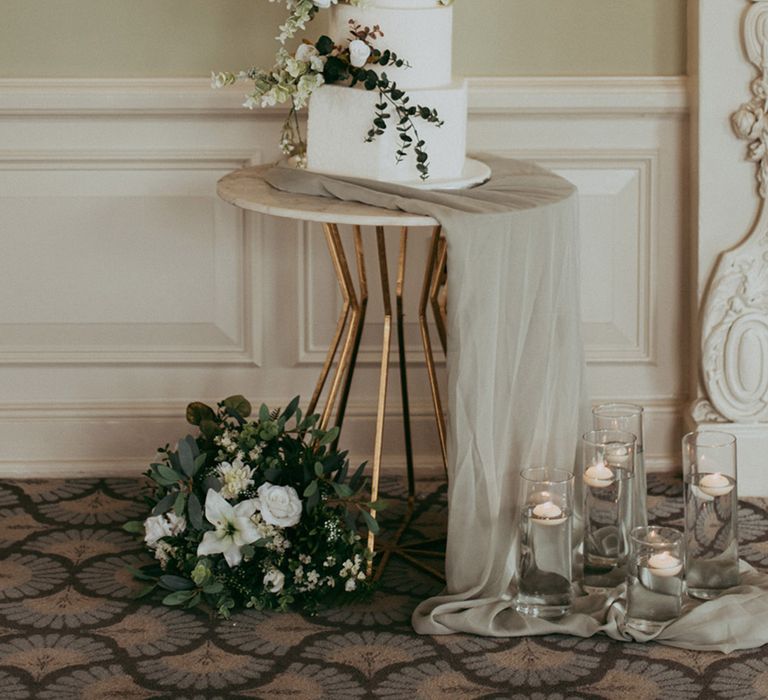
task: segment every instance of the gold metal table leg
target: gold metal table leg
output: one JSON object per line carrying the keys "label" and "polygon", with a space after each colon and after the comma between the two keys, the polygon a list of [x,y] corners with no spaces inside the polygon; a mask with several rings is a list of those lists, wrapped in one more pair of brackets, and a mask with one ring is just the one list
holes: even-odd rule
{"label": "gold metal table leg", "polygon": [[408,227],[403,227],[400,233],[400,246],[396,287],[396,305],[399,365],[401,389],[407,480],[409,504],[412,505],[415,495],[415,479],[413,457],[407,370],[407,365],[404,328],[404,304],[403,300],[407,251]]}
{"label": "gold metal table leg", "polygon": [[356,295],[351,275],[337,225],[331,224],[324,225],[327,239],[331,248],[334,265],[345,302],[351,309],[351,319],[337,367],[331,385],[327,401],[323,411],[319,427],[324,430],[328,428],[337,396],[341,388],[349,367],[358,331],[361,325],[361,307]]}
{"label": "gold metal table leg", "polygon": [[[378,491],[380,478],[388,378],[391,338],[392,312],[388,268],[386,256],[386,245],[383,227],[376,227],[376,234],[378,254],[384,309],[384,327],[383,332],[376,426],[372,472],[371,501],[375,502],[378,498]],[[374,533],[369,533],[368,544],[370,551],[374,549]]]}
{"label": "gold metal table leg", "polygon": [[447,455],[445,419],[442,407],[431,341],[427,319],[427,306],[429,301],[438,262],[438,254],[441,236],[441,226],[433,228],[419,307],[419,325],[421,333],[437,426],[444,468],[447,466]]}
{"label": "gold metal table leg", "polygon": [[[339,401],[339,405],[336,417],[336,425],[342,429],[352,382],[356,366],[365,322],[368,300],[368,292],[366,270],[362,237],[361,226],[353,226],[353,235],[358,275],[360,300],[359,305],[360,312],[359,321],[355,333],[352,352],[344,383]],[[334,450],[338,449],[340,433],[333,445]]]}

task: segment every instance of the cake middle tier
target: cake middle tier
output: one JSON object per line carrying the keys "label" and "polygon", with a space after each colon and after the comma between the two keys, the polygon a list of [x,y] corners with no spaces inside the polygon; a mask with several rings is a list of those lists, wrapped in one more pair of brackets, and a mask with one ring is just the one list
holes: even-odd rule
{"label": "cake middle tier", "polygon": [[[307,140],[307,166],[309,170],[335,175],[396,182],[418,181],[420,176],[413,149],[409,149],[407,156],[398,164],[396,155],[401,143],[397,130],[398,120],[393,110],[384,134],[376,136],[374,142],[367,142],[366,138],[375,116],[375,106],[381,99],[377,91],[329,85],[325,85],[313,92],[309,105]],[[465,81],[457,81],[447,87],[409,90],[410,103],[436,109],[444,124],[439,127],[416,118],[414,122],[420,139],[425,141],[424,149],[428,154],[429,175],[431,180],[455,179],[460,177],[464,168],[466,148],[467,96]],[[408,135],[415,139],[413,132]]]}
{"label": "cake middle tier", "polygon": [[437,87],[449,85],[452,80],[452,29],[453,7],[440,5],[434,0],[432,7],[379,7],[372,3],[363,7],[340,4],[333,6],[330,16],[329,34],[335,43],[346,46],[352,38],[350,31],[350,20],[362,26],[372,28],[378,24],[384,36],[375,40],[372,44],[381,51],[388,49],[407,62],[409,66],[376,68],[377,72],[386,72],[389,78],[405,89],[421,87]]}

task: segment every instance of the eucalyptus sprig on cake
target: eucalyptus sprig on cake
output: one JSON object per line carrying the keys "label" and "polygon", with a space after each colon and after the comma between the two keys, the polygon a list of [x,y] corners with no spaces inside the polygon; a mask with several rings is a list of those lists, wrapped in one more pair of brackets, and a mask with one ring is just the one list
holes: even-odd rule
{"label": "eucalyptus sprig on cake", "polygon": [[166,445],[146,473],[154,489],[148,500],[149,516],[143,521],[128,522],[124,529],[141,534],[156,562],[133,573],[148,584],[142,594],[164,591],[164,604],[189,608],[206,605],[225,617],[239,607],[285,610],[292,607],[312,614],[320,607],[356,600],[370,591],[369,565],[371,558],[359,531],[359,524],[379,532],[372,512],[377,506],[365,499],[364,463],[351,474],[347,453],[332,449],[339,429],[321,430],[318,415],[302,416],[298,396],[285,409],[272,411],[263,404],[255,418],[251,418],[251,404],[241,396],[232,396],[212,408],[199,402],[187,406],[187,421],[198,427],[198,434],[179,441],[175,450]]}
{"label": "eucalyptus sprig on cake", "polygon": [[[324,35],[314,43],[304,40],[292,54],[283,46],[310,22],[320,10],[336,4],[336,0],[269,0],[273,2],[285,2],[290,13],[277,38],[282,45],[277,52],[275,65],[269,70],[255,68],[237,73],[221,72],[212,74],[212,85],[218,89],[241,80],[253,81],[254,90],[245,98],[244,106],[250,109],[289,103],[290,109],[281,131],[280,150],[297,166],[306,167],[307,144],[302,134],[298,112],[306,107],[313,92],[324,85],[346,85],[353,89],[358,85],[369,91],[379,91],[371,128],[360,138],[369,143],[384,134],[394,115],[398,134],[398,145],[393,157],[400,164],[412,150],[421,180],[429,179],[429,158],[426,140],[419,135],[418,126],[419,121],[439,127],[443,125],[437,110],[428,106],[410,104],[410,96],[381,70],[387,67],[409,68],[407,60],[390,50],[376,45],[385,35],[378,25],[367,28],[350,19],[350,32],[348,45],[336,44],[332,38]],[[363,6],[367,0],[348,0],[347,5]],[[440,0],[441,5],[450,5],[454,0]]]}

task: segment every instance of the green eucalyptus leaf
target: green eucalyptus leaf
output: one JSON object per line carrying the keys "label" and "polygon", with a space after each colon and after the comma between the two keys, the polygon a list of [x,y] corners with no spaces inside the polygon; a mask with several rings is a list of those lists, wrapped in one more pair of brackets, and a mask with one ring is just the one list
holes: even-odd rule
{"label": "green eucalyptus leaf", "polygon": [[165,596],[162,602],[166,605],[173,606],[182,605],[190,600],[198,594],[193,590],[179,590]]}
{"label": "green eucalyptus leaf", "polygon": [[364,520],[369,531],[375,535],[380,532],[380,528],[378,523],[376,519],[366,510],[362,508],[361,512]]}
{"label": "green eucalyptus leaf", "polygon": [[319,441],[319,445],[322,446],[328,445],[335,441],[339,434],[340,430],[339,426],[335,426],[324,434]]}
{"label": "green eucalyptus leaf", "polygon": [[318,488],[318,482],[314,480],[307,485],[308,486],[304,489],[303,496],[306,498],[308,498],[317,492]]}
{"label": "green eucalyptus leaf", "polygon": [[184,591],[194,589],[195,585],[191,580],[175,575],[166,574],[160,577],[159,582],[160,586],[172,591]]}
{"label": "green eucalyptus leaf", "polygon": [[181,475],[173,469],[165,465],[161,464],[157,468],[159,475],[164,479],[171,482],[171,483],[175,483],[179,481],[181,477]]}
{"label": "green eucalyptus leaf", "polygon": [[205,452],[198,454],[194,461],[192,474],[190,476],[194,477],[197,473],[205,464],[207,460],[207,455]]}
{"label": "green eucalyptus leaf", "polygon": [[246,418],[251,415],[252,409],[250,402],[242,395],[235,395],[227,398],[222,402],[223,406],[230,411],[234,411],[242,417]]}
{"label": "green eucalyptus leaf", "polygon": [[217,594],[222,592],[224,588],[223,582],[219,581],[215,581],[203,587],[203,592],[210,595],[213,594]]}
{"label": "green eucalyptus leaf", "polygon": [[180,517],[184,514],[187,498],[186,493],[180,491],[177,496],[174,502],[173,509],[176,515]]}
{"label": "green eucalyptus leaf", "polygon": [[320,462],[315,462],[314,467],[314,472],[317,477],[320,478],[324,476],[324,471],[323,464]]}
{"label": "green eucalyptus leaf", "polygon": [[[187,438],[186,438],[178,442],[178,452],[180,465],[184,473],[190,478],[193,474],[195,457],[191,446]],[[192,441],[194,444],[194,438],[190,438]]]}
{"label": "green eucalyptus leaf", "polygon": [[315,44],[315,46],[321,56],[326,56],[332,52],[335,46],[333,39],[326,35],[322,35]]}
{"label": "green eucalyptus leaf", "polygon": [[193,425],[200,426],[203,420],[215,421],[215,413],[210,407],[205,404],[198,402],[193,402],[188,405],[186,411],[186,418],[187,422]]}
{"label": "green eucalyptus leaf", "polygon": [[130,521],[123,524],[122,529],[127,532],[137,534],[144,534],[145,530],[144,525],[142,521]]}
{"label": "green eucalyptus leaf", "polygon": [[200,430],[203,435],[210,440],[219,433],[219,426],[215,421],[207,419],[203,419],[200,424]]}
{"label": "green eucalyptus leaf", "polygon": [[202,508],[199,499],[195,493],[190,493],[187,504],[187,513],[192,527],[199,530],[203,528],[203,521]]}
{"label": "green eucalyptus leaf", "polygon": [[152,515],[158,515],[163,514],[170,510],[174,503],[176,496],[176,492],[172,492],[165,495],[153,508],[151,512]]}
{"label": "green eucalyptus leaf", "polygon": [[290,419],[293,415],[297,413],[300,400],[300,396],[295,396],[288,405],[283,413],[283,417],[285,422]]}
{"label": "green eucalyptus leaf", "polygon": [[353,491],[348,485],[335,482],[331,482],[335,492],[341,498],[348,498],[353,495]]}

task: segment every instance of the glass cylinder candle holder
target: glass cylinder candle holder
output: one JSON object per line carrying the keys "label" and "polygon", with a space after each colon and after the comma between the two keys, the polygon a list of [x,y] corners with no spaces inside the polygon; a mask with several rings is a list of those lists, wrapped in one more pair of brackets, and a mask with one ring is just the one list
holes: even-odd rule
{"label": "glass cylinder candle holder", "polygon": [[572,595],[573,474],[566,470],[547,467],[532,467],[522,471],[520,477],[520,545],[518,558],[516,610],[524,614],[550,619],[560,617],[570,610]]}
{"label": "glass cylinder candle holder", "polygon": [[598,430],[615,430],[634,434],[636,438],[634,466],[633,497],[633,525],[637,527],[647,525],[648,521],[646,500],[647,496],[647,482],[644,462],[643,433],[643,420],[644,410],[642,406],[628,403],[606,403],[593,408],[593,429]]}
{"label": "glass cylinder candle holder", "polygon": [[627,558],[629,551],[629,537],[633,521],[633,486],[635,447],[636,441],[635,435],[622,431],[598,430],[586,433],[582,438],[583,458],[583,519],[584,525],[583,588],[588,592],[601,592],[625,582]]}
{"label": "glass cylinder candle holder", "polygon": [[628,562],[627,587],[627,610],[625,621],[627,627],[648,634],[658,632],[666,622],[676,619],[680,615],[683,587],[684,550],[682,533],[672,528],[640,526],[633,529],[630,536],[630,554]]}
{"label": "glass cylinder candle holder", "polygon": [[686,559],[686,582],[688,594],[694,598],[711,599],[739,583],[737,468],[736,438],[731,434],[718,431],[700,431],[687,434],[683,439],[683,457]]}

